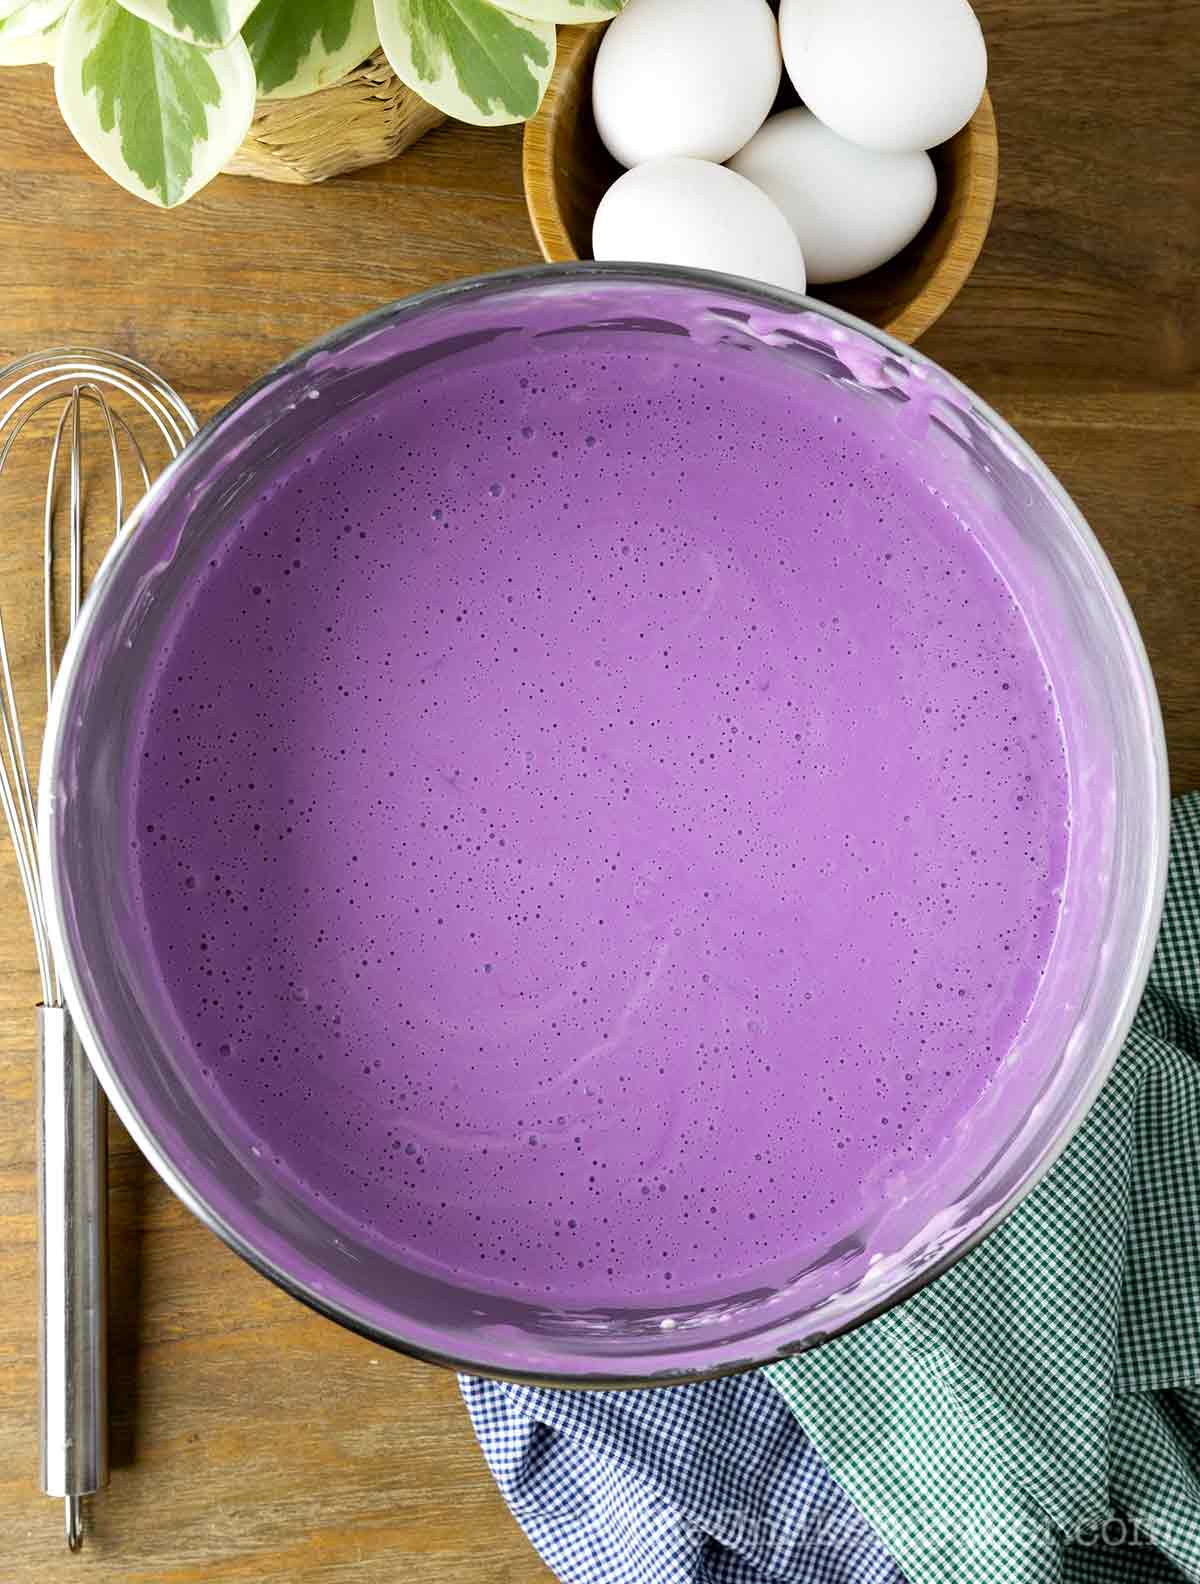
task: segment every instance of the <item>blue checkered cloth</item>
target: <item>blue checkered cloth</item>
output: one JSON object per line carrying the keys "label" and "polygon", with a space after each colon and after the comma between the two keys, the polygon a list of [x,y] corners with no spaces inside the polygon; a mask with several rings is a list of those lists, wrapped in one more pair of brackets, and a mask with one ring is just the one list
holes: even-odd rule
{"label": "blue checkered cloth", "polygon": [[486,1460],[507,1503],[536,1550],[564,1584],[905,1584],[901,1572],[821,1460],[781,1397],[760,1373],[652,1391],[577,1392],[516,1386],[461,1376],[460,1387]]}

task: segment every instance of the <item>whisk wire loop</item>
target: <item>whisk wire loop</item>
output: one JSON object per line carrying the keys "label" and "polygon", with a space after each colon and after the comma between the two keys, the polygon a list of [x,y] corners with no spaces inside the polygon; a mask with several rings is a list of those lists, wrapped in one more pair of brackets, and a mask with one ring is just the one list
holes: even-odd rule
{"label": "whisk wire loop", "polygon": [[[57,411],[50,441],[42,513],[42,626],[43,674],[48,704],[57,667],[55,568],[57,524],[63,519],[60,479],[66,473],[67,590],[65,627],[68,634],[78,616],[83,596],[83,530],[85,511],[85,410],[94,409],[111,476],[112,534],[117,533],[126,516],[126,468],[130,466],[144,494],[152,475],[147,453],[129,418],[146,418],[167,457],[174,457],[196,430],[195,420],[181,397],[158,375],[133,359],[92,348],[70,347],[24,357],[0,371],[0,479],[4,474],[14,447],[29,424],[48,409]],[[3,616],[0,609],[0,800],[13,842],[19,875],[32,924],[38,972],[45,1006],[61,1004],[41,891],[36,834],[36,805]]]}

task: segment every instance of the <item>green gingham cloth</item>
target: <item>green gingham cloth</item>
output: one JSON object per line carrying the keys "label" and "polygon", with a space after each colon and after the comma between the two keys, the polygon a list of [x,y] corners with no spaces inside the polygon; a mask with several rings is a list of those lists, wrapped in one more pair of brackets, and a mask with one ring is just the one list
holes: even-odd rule
{"label": "green gingham cloth", "polygon": [[1115,1068],[1074,1140],[1041,1185],[976,1249],[938,1281],[885,1316],[809,1354],[769,1367],[769,1378],[912,1584],[1161,1584],[1200,1579],[1200,793],[1174,803],[1165,916],[1145,996]]}

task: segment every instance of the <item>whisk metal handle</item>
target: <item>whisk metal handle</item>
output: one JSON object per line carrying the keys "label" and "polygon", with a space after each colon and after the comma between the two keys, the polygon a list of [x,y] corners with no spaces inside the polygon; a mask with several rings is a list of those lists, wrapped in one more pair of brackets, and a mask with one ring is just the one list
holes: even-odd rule
{"label": "whisk metal handle", "polygon": [[40,1281],[41,1479],[44,1492],[66,1500],[66,1537],[72,1550],[81,1543],[78,1497],[103,1487],[108,1481],[107,1346],[107,1106],[67,1010],[43,1006],[38,1008],[37,1118]]}

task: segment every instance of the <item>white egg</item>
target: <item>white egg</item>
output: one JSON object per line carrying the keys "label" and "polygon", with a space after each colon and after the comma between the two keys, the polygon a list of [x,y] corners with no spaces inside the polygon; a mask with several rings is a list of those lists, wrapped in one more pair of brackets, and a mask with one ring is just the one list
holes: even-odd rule
{"label": "white egg", "polygon": [[930,214],[936,197],[936,174],[928,154],[922,151],[894,154],[865,149],[842,138],[805,109],[792,109],[771,117],[745,147],[729,162],[729,168],[751,181],[771,198],[789,221],[801,245],[810,284],[848,280],[868,272],[899,252],[919,231]]}
{"label": "white egg", "polygon": [[596,56],[592,90],[594,116],[602,141],[616,160],[629,168],[650,159],[679,155],[721,162],[737,151],[763,123],[777,94],[782,72],[777,23],[766,0],[631,0],[606,29]]}
{"label": "white egg", "polygon": [[604,193],[593,223],[593,253],[599,259],[686,265],[743,276],[802,293],[806,282],[803,254],[795,235],[780,209],[751,182],[721,165],[688,158],[670,158],[642,163],[625,173]]}
{"label": "white egg", "polygon": [[781,40],[786,69],[801,99],[812,112],[841,136],[864,147],[887,152],[926,150],[949,139],[971,118],[982,96],[987,68],[986,46],[976,17],[965,0],[782,0],[780,11]]}

